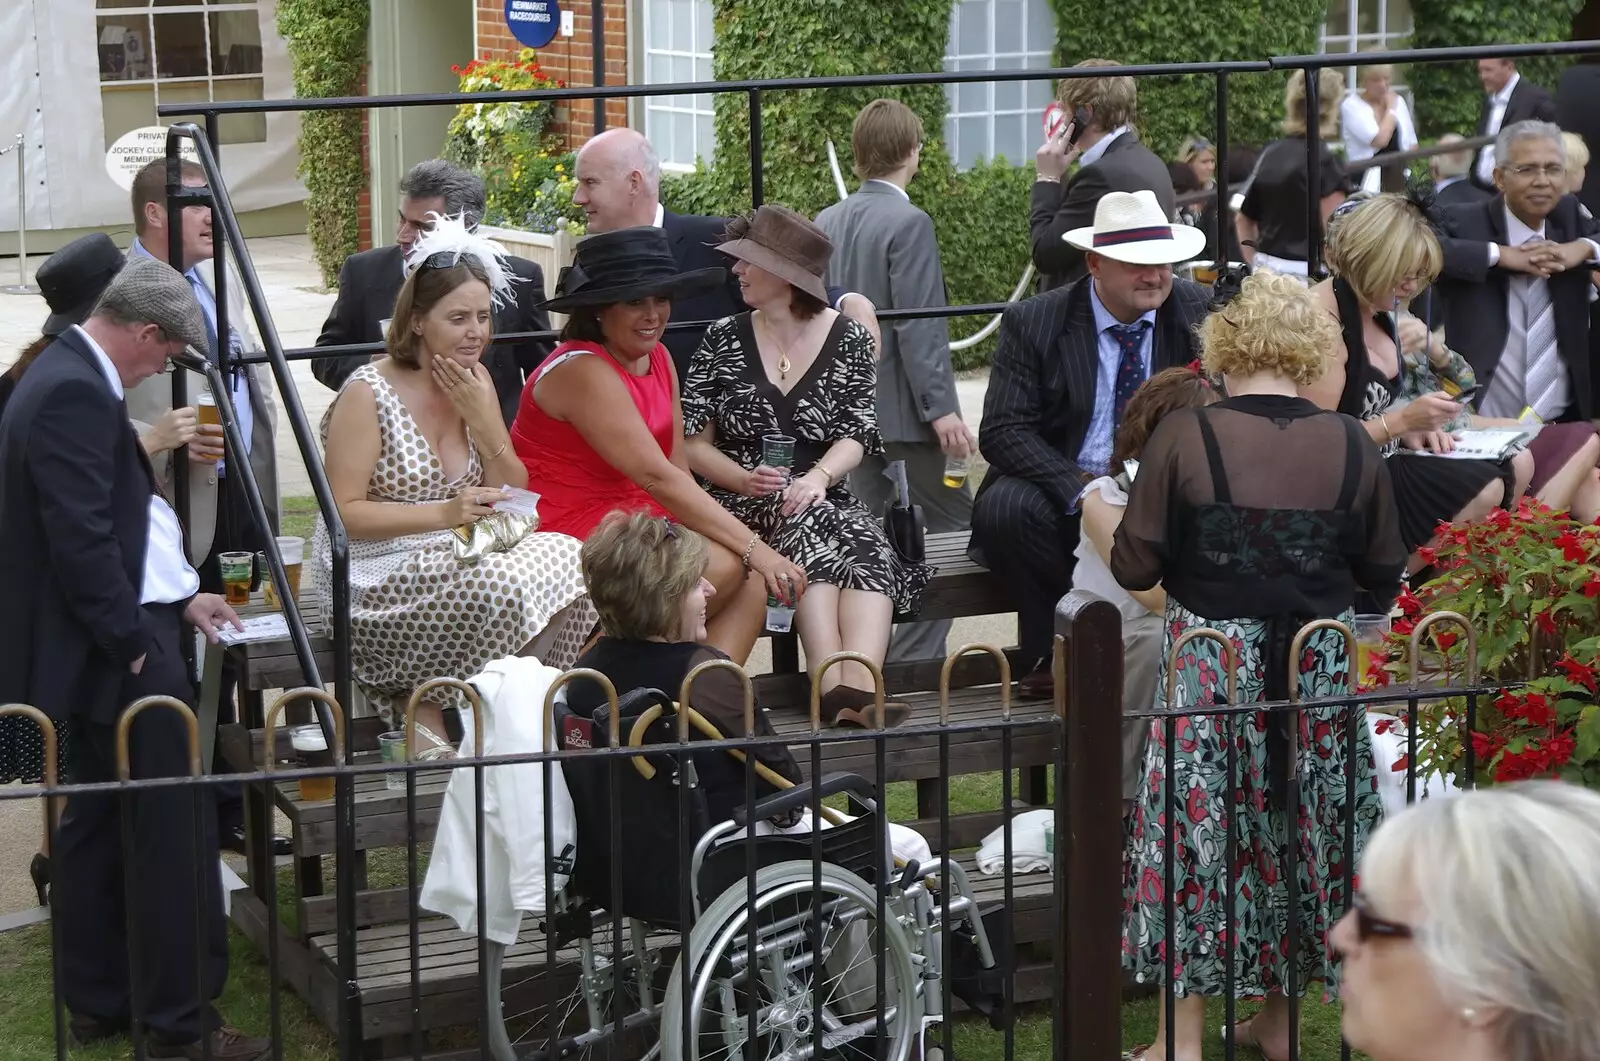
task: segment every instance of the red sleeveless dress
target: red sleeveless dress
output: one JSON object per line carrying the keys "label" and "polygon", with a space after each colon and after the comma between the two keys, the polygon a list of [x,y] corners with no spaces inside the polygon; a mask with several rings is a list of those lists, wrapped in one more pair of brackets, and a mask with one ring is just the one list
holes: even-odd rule
{"label": "red sleeveless dress", "polygon": [[648,374],[636,377],[617,363],[600,345],[587,342],[563,342],[527,380],[510,433],[513,449],[528,470],[528,489],[539,493],[540,529],[584,539],[611,510],[644,511],[663,516],[667,514],[643,489],[604,460],[584,439],[572,424],[549,417],[534,401],[535,386],[546,373],[575,356],[596,356],[612,368],[628,390],[635,408],[664,454],[670,458],[674,437],[674,414],[669,352],[659,343],[650,355]]}

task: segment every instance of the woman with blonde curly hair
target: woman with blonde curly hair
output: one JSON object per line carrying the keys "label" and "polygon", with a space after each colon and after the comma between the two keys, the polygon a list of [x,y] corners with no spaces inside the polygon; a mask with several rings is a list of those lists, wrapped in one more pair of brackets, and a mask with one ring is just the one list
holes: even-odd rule
{"label": "woman with blonde curly hair", "polygon": [[[1221,995],[1231,979],[1236,997],[1267,999],[1261,1013],[1232,1032],[1273,1059],[1289,1056],[1288,988],[1321,979],[1331,994],[1335,975],[1324,940],[1345,905],[1345,826],[1350,821],[1358,853],[1382,813],[1367,727],[1363,717],[1333,708],[1229,716],[1204,712],[1230,691],[1219,643],[1190,640],[1174,662],[1173,646],[1189,630],[1214,627],[1231,641],[1239,703],[1286,700],[1292,681],[1307,700],[1343,692],[1352,667],[1343,638],[1327,630],[1310,636],[1299,659],[1290,660],[1292,640],[1305,623],[1326,617],[1350,622],[1358,588],[1392,600],[1405,564],[1391,490],[1382,460],[1355,420],[1314,406],[1297,392],[1323,374],[1337,329],[1295,278],[1258,274],[1245,280],[1239,295],[1200,326],[1204,368],[1225,378],[1229,398],[1202,408],[1176,410],[1164,418],[1148,441],[1111,554],[1111,573],[1130,592],[1162,585],[1167,595],[1162,675],[1155,708],[1180,714],[1173,734],[1162,719],[1154,720],[1130,827],[1124,944],[1125,964],[1141,982],[1170,981],[1177,997],[1173,1061],[1199,1061],[1207,996]],[[1177,866],[1173,924],[1166,923],[1164,884],[1169,849]],[[1224,858],[1230,825],[1238,839],[1234,864]],[[1236,938],[1222,940],[1231,895]],[[1290,874],[1294,879],[1293,928],[1288,917]],[[1169,739],[1177,772],[1166,776]],[[1353,774],[1354,805],[1347,803],[1347,773]],[[1165,1049],[1164,1018],[1154,1050]]]}

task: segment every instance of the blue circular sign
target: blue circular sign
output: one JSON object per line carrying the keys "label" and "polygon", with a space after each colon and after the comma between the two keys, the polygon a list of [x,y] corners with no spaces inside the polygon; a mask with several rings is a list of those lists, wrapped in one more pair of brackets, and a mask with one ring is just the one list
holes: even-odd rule
{"label": "blue circular sign", "polygon": [[556,35],[560,22],[560,11],[557,0],[506,0],[504,12],[506,21],[514,37],[525,47],[537,49],[547,46]]}

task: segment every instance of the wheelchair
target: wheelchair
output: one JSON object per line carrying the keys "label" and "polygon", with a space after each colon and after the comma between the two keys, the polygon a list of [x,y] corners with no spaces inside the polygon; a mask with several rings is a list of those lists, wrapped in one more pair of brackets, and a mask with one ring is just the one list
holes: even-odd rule
{"label": "wheelchair", "polygon": [[[703,756],[738,754],[714,748],[682,753],[674,700],[659,690],[637,690],[584,716],[554,703],[555,740],[562,750],[608,747],[613,730],[642,753],[630,759],[572,756],[561,761],[576,820],[577,850],[572,874],[538,928],[568,974],[557,983],[542,974],[554,966],[540,960],[529,985],[544,1001],[518,1014],[503,1003],[505,946],[491,943],[484,995],[491,1056],[497,1061],[550,1061],[582,1055],[662,1061],[876,1060],[882,1035],[882,1061],[906,1061],[915,1048],[926,1061],[942,1061],[940,1048],[922,1038],[944,1015],[943,917],[949,917],[950,992],[995,1021],[1001,987],[988,931],[962,866],[936,855],[932,865],[893,865],[875,791],[865,779],[845,773],[802,785],[759,799],[747,814],[712,824],[694,764]],[[827,828],[735,838],[745,827],[844,792],[865,812]],[[689,712],[703,735],[721,737],[707,721]],[[612,805],[616,802],[621,836],[614,845]],[[685,855],[690,865],[687,894],[682,886]]]}

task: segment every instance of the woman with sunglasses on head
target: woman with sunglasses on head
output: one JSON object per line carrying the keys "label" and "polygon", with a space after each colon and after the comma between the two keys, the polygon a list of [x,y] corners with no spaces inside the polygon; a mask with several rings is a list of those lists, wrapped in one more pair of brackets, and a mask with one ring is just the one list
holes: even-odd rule
{"label": "woman with sunglasses on head", "polygon": [[1490,788],[1418,803],[1387,821],[1373,836],[1358,864],[1359,892],[1329,939],[1342,957],[1341,1030],[1352,1048],[1378,1061],[1585,1061],[1600,1056],[1600,814],[1600,795],[1578,785],[1542,780]]}
{"label": "woman with sunglasses on head", "polygon": [[561,273],[549,311],[568,314],[560,344],[527,381],[511,434],[513,449],[526,468],[530,489],[540,492],[543,527],[584,539],[614,510],[667,516],[705,537],[709,546],[707,577],[716,591],[708,604],[708,642],[743,664],[762,630],[767,596],[793,604],[807,586],[805,570],[763,542],[759,534],[716,503],[695,480],[689,469],[680,386],[670,355],[661,341],[675,301],[721,284],[727,273],[719,268],[680,272],[663,231],[652,227],[633,227],[596,234],[578,243],[574,264]]}

